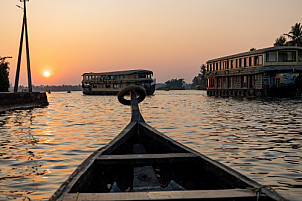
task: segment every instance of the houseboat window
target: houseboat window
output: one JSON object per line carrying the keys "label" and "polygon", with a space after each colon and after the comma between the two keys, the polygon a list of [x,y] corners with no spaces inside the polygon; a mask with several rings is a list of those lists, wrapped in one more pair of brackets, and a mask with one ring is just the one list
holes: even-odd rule
{"label": "houseboat window", "polygon": [[234,66],[232,65],[234,64],[233,60],[230,60],[230,67],[232,70]]}
{"label": "houseboat window", "polygon": [[239,59],[239,67],[242,67],[242,59]]}
{"label": "houseboat window", "polygon": [[276,62],[276,51],[270,51],[272,52],[267,52],[266,55],[266,61],[269,62]]}
{"label": "houseboat window", "polygon": [[217,79],[217,88],[220,88],[221,86],[221,78],[217,78],[216,81]]}
{"label": "houseboat window", "polygon": [[279,51],[278,54],[278,61],[281,62],[292,62],[296,61],[296,52],[294,51]]}
{"label": "houseboat window", "polygon": [[218,62],[215,63],[216,67],[216,70],[218,70]]}
{"label": "houseboat window", "polygon": [[245,67],[249,66],[247,64],[247,59],[249,58],[244,58],[244,67]]}
{"label": "houseboat window", "polygon": [[302,50],[299,50],[298,53],[298,61],[301,62],[302,62]]}
{"label": "houseboat window", "polygon": [[254,64],[255,66],[259,66],[260,65],[259,60],[259,56],[255,56],[254,59]]}
{"label": "houseboat window", "polygon": [[111,85],[110,84],[106,84],[106,88],[111,88]]}
{"label": "houseboat window", "polygon": [[258,56],[259,60],[259,65],[263,65],[263,56],[261,55]]}
{"label": "houseboat window", "polygon": [[227,84],[228,82],[227,88],[232,88],[232,77],[228,77],[228,79],[227,77],[228,81]]}
{"label": "houseboat window", "polygon": [[118,88],[120,86],[117,84],[113,84],[113,88]]}
{"label": "houseboat window", "polygon": [[139,73],[138,78],[147,78],[147,75],[145,74],[140,74]]}
{"label": "houseboat window", "polygon": [[122,82],[120,85],[120,88],[123,88]]}
{"label": "houseboat window", "polygon": [[210,83],[209,87],[214,88],[215,87],[214,84],[215,79],[214,78],[210,78]]}
{"label": "houseboat window", "polygon": [[252,57],[249,57],[249,66],[253,66],[252,63]]}
{"label": "houseboat window", "polygon": [[246,88],[247,86],[247,76],[242,76],[241,79],[241,88]]}

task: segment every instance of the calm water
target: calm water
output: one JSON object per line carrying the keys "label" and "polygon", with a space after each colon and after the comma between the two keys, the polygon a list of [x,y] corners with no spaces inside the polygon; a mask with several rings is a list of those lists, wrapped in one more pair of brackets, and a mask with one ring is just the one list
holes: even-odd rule
{"label": "calm water", "polygon": [[[178,141],[202,153],[231,167],[264,185],[272,186],[275,190],[287,198],[293,200],[302,200],[302,99],[295,100],[283,99],[255,100],[207,97],[205,91],[156,91],[155,95],[147,98],[140,106],[145,121],[158,130]],[[54,92],[47,97],[50,103],[48,107],[29,110],[10,111],[0,115],[0,200],[47,200],[52,194],[83,160],[95,150],[112,140],[130,121],[130,107],[119,104],[115,96],[85,96],[80,92],[73,92],[69,94],[65,92]]]}

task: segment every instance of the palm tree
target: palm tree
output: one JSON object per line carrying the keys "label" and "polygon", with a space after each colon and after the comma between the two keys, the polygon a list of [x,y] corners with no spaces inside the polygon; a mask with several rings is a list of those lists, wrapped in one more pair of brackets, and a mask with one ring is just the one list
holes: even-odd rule
{"label": "palm tree", "polygon": [[285,36],[283,36],[281,35],[280,37],[276,39],[274,46],[284,46],[286,41],[286,40]]}
{"label": "palm tree", "polygon": [[295,25],[291,27],[291,31],[287,34],[283,34],[287,36],[291,39],[292,40],[288,42],[289,45],[300,46],[302,46],[302,27],[301,23],[296,23]]}

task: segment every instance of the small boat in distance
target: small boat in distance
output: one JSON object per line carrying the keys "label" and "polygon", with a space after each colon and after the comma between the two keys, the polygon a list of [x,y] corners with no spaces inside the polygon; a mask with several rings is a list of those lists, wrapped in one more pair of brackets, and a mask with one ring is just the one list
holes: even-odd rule
{"label": "small boat in distance", "polygon": [[70,89],[69,91],[68,89],[67,93],[71,93]]}
{"label": "small boat in distance", "polygon": [[[273,191],[265,187],[230,168],[199,153],[175,141],[156,130],[145,122],[139,110],[138,103],[142,101],[146,95],[145,89],[138,86],[130,86],[120,91],[118,95],[118,99],[122,104],[131,105],[132,116],[130,122],[122,132],[106,146],[99,149],[90,155],[72,174],[51,197],[50,201],[58,200],[60,201],[75,200],[80,201],[89,200],[91,201],[102,200],[203,200],[254,201],[258,200],[263,201],[269,201],[286,200]],[[131,100],[124,99],[125,94],[130,93]]]}
{"label": "small boat in distance", "polygon": [[146,89],[147,95],[152,95],[155,91],[155,79],[152,78],[154,72],[147,70],[129,70],[125,71],[119,71],[100,73],[84,73],[82,82],[83,94],[88,95],[117,95],[119,91],[126,87],[130,85],[137,85]]}

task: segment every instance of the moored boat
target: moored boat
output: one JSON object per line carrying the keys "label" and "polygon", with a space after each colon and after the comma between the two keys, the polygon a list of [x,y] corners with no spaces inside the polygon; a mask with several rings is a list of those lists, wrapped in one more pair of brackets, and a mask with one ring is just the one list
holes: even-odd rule
{"label": "moored boat", "polygon": [[155,79],[152,78],[153,72],[149,70],[129,70],[125,71],[119,71],[99,73],[84,73],[82,82],[83,94],[88,95],[118,95],[119,91],[126,87],[130,85],[137,85],[146,89],[147,95],[152,95],[155,91]]}
{"label": "moored boat", "polygon": [[224,57],[212,59],[207,62],[207,70],[206,74],[208,82],[207,89],[207,94],[210,96],[240,96],[277,97],[302,97],[302,47],[290,46],[274,46],[276,47],[271,47],[232,55]]}
{"label": "moored boat", "polygon": [[[259,200],[263,201],[286,200],[276,193],[228,167],[201,154],[181,144],[166,136],[147,124],[139,111],[138,102],[142,102],[145,97],[145,90],[137,86],[129,86],[121,91],[118,96],[120,102],[127,105],[131,105],[132,116],[130,122],[120,134],[107,145],[91,154],[72,174],[53,195],[50,200],[136,200],[251,200],[255,201]],[[124,99],[124,95],[130,91],[131,100]]]}

